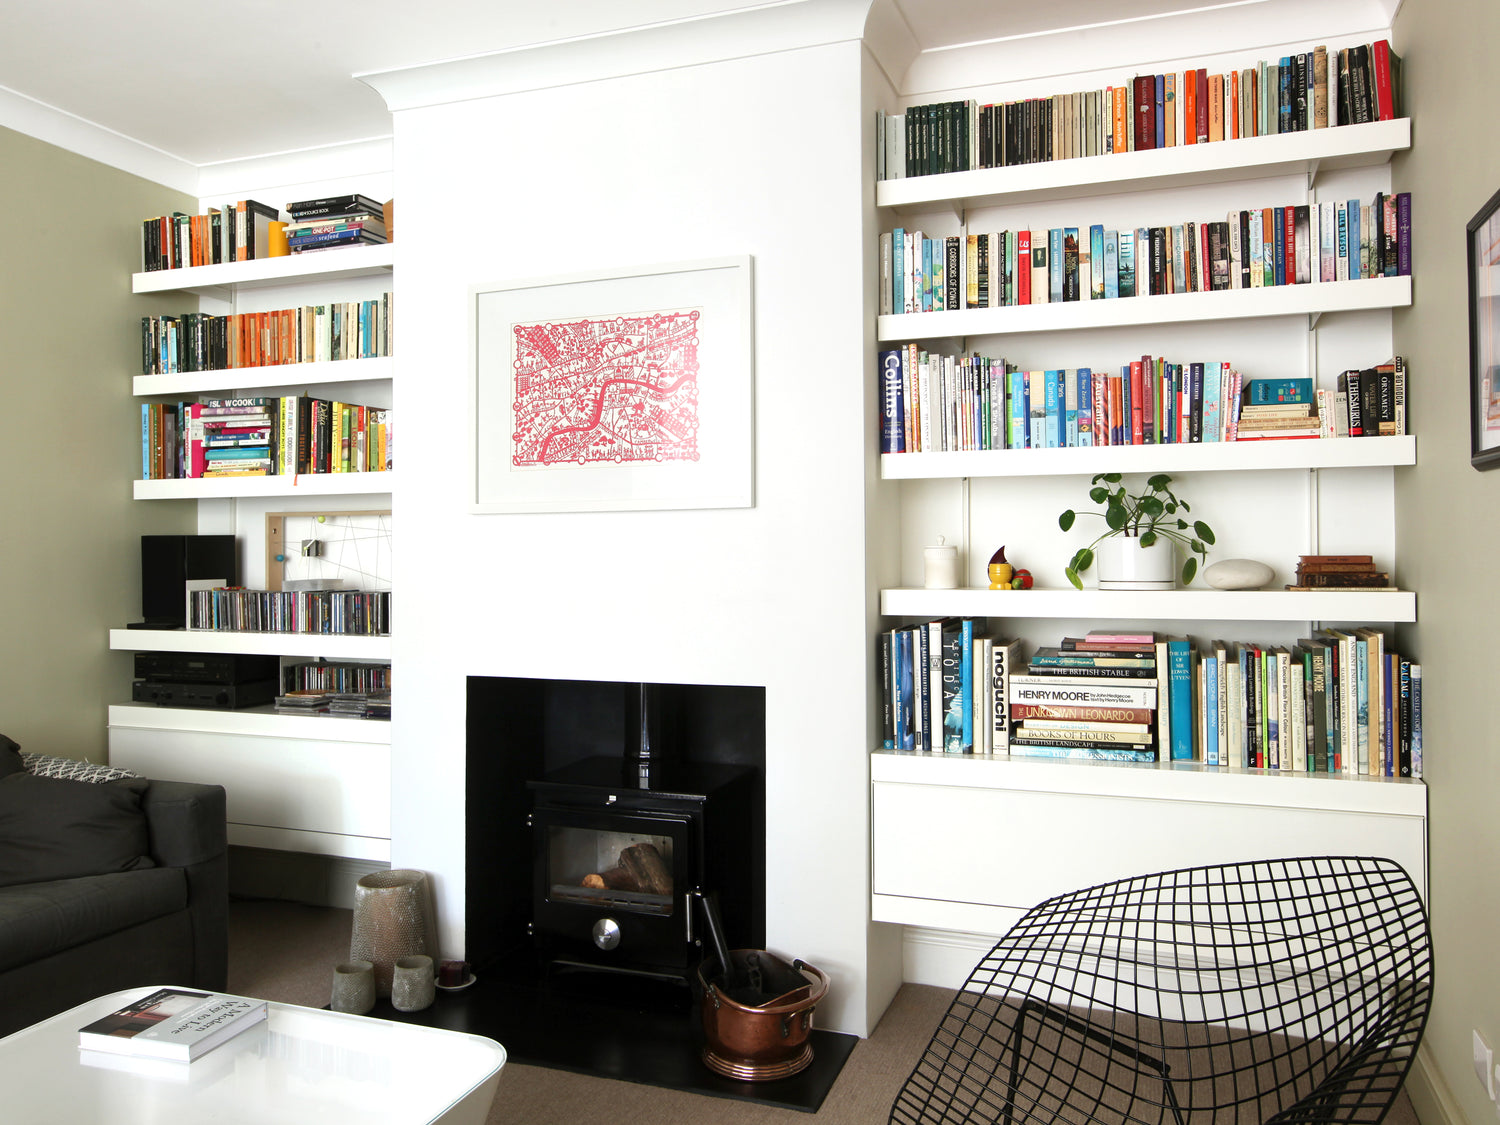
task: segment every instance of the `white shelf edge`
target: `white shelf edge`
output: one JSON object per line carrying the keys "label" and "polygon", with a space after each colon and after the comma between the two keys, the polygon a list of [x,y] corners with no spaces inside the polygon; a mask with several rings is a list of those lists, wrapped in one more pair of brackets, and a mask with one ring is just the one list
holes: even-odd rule
{"label": "white shelf edge", "polygon": [[899,896],[873,892],[871,898],[872,921],[907,925],[939,930],[993,936],[1005,933],[1025,911],[1026,907],[1014,907]]}
{"label": "white shelf edge", "polygon": [[391,271],[394,265],[394,245],[387,243],[213,265],[184,267],[178,269],[138,272],[132,275],[132,293],[188,292],[195,293],[224,289],[255,288],[301,281],[375,275]]}
{"label": "white shelf edge", "polygon": [[133,393],[138,396],[187,395],[244,388],[261,388],[311,384],[326,384],[359,381],[387,380],[392,378],[392,357],[385,356],[337,361],[323,361],[269,366],[243,367],[219,370],[176,374],[134,376]]}
{"label": "white shelf edge", "polygon": [[276,713],[270,706],[230,710],[165,707],[154,704],[133,702],[108,706],[109,727],[289,738],[370,745],[390,745],[390,721],[327,715],[301,715]]}
{"label": "white shelf edge", "polygon": [[133,498],[139,500],[196,499],[314,495],[380,495],[392,492],[394,472],[365,472],[361,473],[328,473],[217,478],[198,478],[133,481]]}
{"label": "white shelf edge", "polygon": [[967,336],[996,335],[1167,323],[1289,316],[1317,316],[1340,312],[1402,307],[1412,304],[1412,278],[1401,276],[1217,291],[1162,294],[1122,298],[877,316],[877,339],[882,342]]}
{"label": "white shelf edge", "polygon": [[1411,145],[1411,120],[1404,118],[1327,129],[1036,163],[1009,167],[884,180],[876,184],[876,206],[893,210],[931,210],[952,204],[970,207],[1026,201],[1040,197],[1065,198],[1112,189],[1130,191],[1294,174],[1313,175],[1319,170],[1382,164]]}
{"label": "white shelf edge", "polygon": [[1221,804],[1425,817],[1427,805],[1426,786],[1422,780],[1362,775],[1289,773],[1267,770],[1208,766],[1198,762],[1171,762],[1152,764],[1061,761],[999,756],[951,755],[878,750],[872,752],[871,784],[913,784],[1031,791],[1093,796],[1206,802]]}
{"label": "white shelf edge", "polygon": [[171,651],[327,657],[387,661],[391,660],[391,638],[387,636],[352,636],[346,635],[187,630],[110,629],[109,646],[112,650],[133,651]]}
{"label": "white shelf edge", "polygon": [[1090,475],[1103,472],[1161,472],[1230,471],[1408,466],[1416,463],[1416,439],[1414,435],[1369,438],[1190,443],[1045,449],[1014,449],[985,451],[881,454],[881,478],[890,480],[1073,475]]}
{"label": "white shelf edge", "polygon": [[1405,590],[1233,590],[1110,591],[1045,589],[994,591],[984,588],[949,589],[889,588],[881,591],[881,614],[898,617],[941,616],[1012,618],[1084,618],[1171,621],[1219,620],[1228,621],[1359,621],[1405,623],[1416,621],[1416,594]]}

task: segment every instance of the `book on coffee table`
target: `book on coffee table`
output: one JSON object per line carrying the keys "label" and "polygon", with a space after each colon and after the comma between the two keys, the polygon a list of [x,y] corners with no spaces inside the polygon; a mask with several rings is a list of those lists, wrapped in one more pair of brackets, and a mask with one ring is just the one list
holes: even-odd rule
{"label": "book on coffee table", "polygon": [[79,1029],[79,1046],[83,1049],[123,1055],[189,1062],[267,1018],[267,1002],[208,992],[163,988]]}

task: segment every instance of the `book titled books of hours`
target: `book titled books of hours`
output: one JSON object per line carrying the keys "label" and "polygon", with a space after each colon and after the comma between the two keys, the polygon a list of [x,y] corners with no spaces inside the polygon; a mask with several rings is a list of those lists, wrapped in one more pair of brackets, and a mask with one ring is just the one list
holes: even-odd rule
{"label": "book titled books of hours", "polygon": [[80,1029],[79,1048],[116,1054],[189,1062],[267,1018],[267,1002],[220,994],[164,987]]}

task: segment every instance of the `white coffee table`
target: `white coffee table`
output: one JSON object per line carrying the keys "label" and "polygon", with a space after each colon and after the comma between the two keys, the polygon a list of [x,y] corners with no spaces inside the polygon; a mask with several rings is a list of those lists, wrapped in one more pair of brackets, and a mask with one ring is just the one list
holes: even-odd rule
{"label": "white coffee table", "polygon": [[271,1002],[267,1019],[189,1064],[131,1059],[79,1049],[77,1029],[158,988],[151,986],[107,994],[0,1040],[0,1090],[4,1090],[0,1119],[8,1125],[146,1125],[187,1122],[221,1125],[412,1125],[484,1125],[507,1054],[497,1042],[479,1036]]}

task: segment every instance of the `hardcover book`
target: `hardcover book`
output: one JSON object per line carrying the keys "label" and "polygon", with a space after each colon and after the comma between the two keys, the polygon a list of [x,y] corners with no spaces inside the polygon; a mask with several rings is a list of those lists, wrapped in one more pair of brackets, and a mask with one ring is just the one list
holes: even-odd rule
{"label": "hardcover book", "polygon": [[79,1048],[117,1054],[190,1061],[267,1018],[267,1002],[222,994],[163,988],[79,1029]]}

